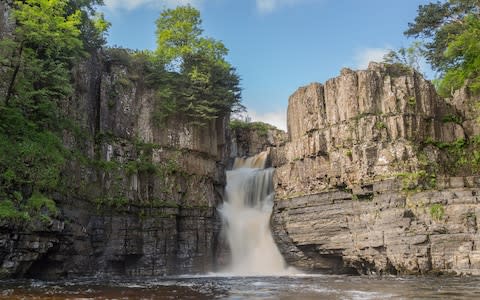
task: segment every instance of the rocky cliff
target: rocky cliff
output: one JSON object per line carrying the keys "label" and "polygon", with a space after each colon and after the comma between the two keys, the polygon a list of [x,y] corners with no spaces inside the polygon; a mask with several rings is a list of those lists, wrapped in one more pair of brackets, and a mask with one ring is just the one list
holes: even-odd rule
{"label": "rocky cliff", "polygon": [[214,269],[219,248],[221,222],[214,207],[221,202],[225,180],[224,166],[227,158],[226,145],[226,118],[211,122],[202,127],[189,125],[187,121],[178,118],[159,123],[154,119],[157,97],[146,81],[141,61],[137,61],[121,51],[96,54],[73,70],[75,79],[75,94],[62,109],[71,119],[70,129],[65,131],[63,139],[72,156],[65,170],[61,189],[53,195],[59,212],[55,218],[40,220],[27,224],[8,222],[0,223],[0,277],[17,277],[54,278],[62,276],[109,275],[158,275],[206,272]]}
{"label": "rocky cliff", "polygon": [[267,150],[269,154],[269,160],[267,161],[267,165],[271,165],[271,158],[276,159],[274,149],[282,148],[285,144],[288,138],[287,134],[273,126],[262,122],[254,122],[250,123],[237,120],[232,120],[229,125],[230,129],[229,134],[230,134],[227,145],[229,156],[229,168],[233,165],[235,158],[240,157],[250,157]]}
{"label": "rocky cliff", "polygon": [[436,95],[434,87],[418,73],[401,66],[371,63],[367,70],[355,71],[343,69],[339,77],[329,80],[324,84],[313,83],[296,91],[289,99],[288,116],[289,141],[283,146],[273,150],[273,165],[277,167],[275,182],[276,197],[272,223],[275,238],[288,262],[302,269],[340,272],[420,274],[432,273],[480,274],[480,258],[478,250],[477,216],[479,212],[480,177],[474,176],[479,171],[478,126],[476,122],[475,98],[465,90],[459,91],[453,99],[445,100]]}

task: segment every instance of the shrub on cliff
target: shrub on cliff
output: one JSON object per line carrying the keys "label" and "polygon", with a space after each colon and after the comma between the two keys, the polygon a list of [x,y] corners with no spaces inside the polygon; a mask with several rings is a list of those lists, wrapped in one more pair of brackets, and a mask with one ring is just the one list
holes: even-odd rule
{"label": "shrub on cliff", "polygon": [[265,136],[267,135],[269,130],[278,130],[275,126],[262,122],[247,122],[242,120],[236,119],[232,119],[229,124],[229,128],[232,130],[236,130],[237,131],[242,130],[251,131],[255,131],[261,136]]}

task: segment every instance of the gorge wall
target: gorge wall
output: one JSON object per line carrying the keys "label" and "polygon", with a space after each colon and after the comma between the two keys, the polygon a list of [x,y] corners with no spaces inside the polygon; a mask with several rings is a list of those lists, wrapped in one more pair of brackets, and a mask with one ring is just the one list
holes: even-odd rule
{"label": "gorge wall", "polygon": [[477,248],[480,239],[476,217],[480,214],[479,197],[480,188],[478,139],[479,127],[476,122],[475,99],[466,89],[457,92],[453,99],[445,100],[437,96],[434,87],[418,73],[401,66],[371,63],[367,70],[355,71],[343,69],[339,77],[329,80],[324,84],[313,83],[296,91],[289,99],[288,116],[289,141],[283,146],[272,149],[272,162],[276,169],[275,181],[276,201],[271,221],[276,241],[288,263],[301,269],[334,272],[414,274],[439,273],[466,274],[480,274],[480,252]]}
{"label": "gorge wall", "polygon": [[4,221],[0,222],[0,277],[55,278],[69,276],[108,275],[127,275],[134,276],[198,273],[214,270],[221,243],[221,223],[216,210],[217,204],[222,201],[225,178],[227,117],[213,121],[202,127],[190,125],[186,120],[175,118],[163,123],[155,121],[154,112],[158,98],[146,82],[141,63],[120,50],[96,54],[74,69],[75,93],[62,109],[72,122],[70,130],[65,130],[63,140],[72,155],[63,174],[62,189],[53,195],[59,212],[56,218],[32,221],[26,224]]}
{"label": "gorge wall", "polygon": [[267,167],[271,166],[274,154],[271,150],[283,147],[288,139],[288,135],[284,131],[280,130],[273,126],[262,122],[254,122],[252,123],[235,120],[230,123],[229,137],[227,145],[229,156],[229,160],[228,169],[232,169],[235,158],[240,157],[249,157],[254,156],[262,152],[267,151],[268,153],[266,164]]}

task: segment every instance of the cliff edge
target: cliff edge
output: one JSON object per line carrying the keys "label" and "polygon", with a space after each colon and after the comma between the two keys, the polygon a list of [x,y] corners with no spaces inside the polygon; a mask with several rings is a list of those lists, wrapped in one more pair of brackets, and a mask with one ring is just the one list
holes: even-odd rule
{"label": "cliff edge", "polygon": [[287,117],[289,140],[286,144],[273,150],[273,165],[277,167],[275,178],[276,197],[272,223],[274,234],[283,254],[289,263],[302,269],[334,272],[413,274],[437,273],[480,274],[480,253],[475,246],[479,241],[477,216],[480,212],[478,195],[480,191],[478,133],[480,128],[476,122],[475,97],[465,89],[456,93],[453,99],[442,99],[436,94],[434,86],[417,72],[399,65],[371,63],[367,70],[355,71],[343,69],[340,76],[329,80],[324,84],[314,83],[299,89],[290,97]]}

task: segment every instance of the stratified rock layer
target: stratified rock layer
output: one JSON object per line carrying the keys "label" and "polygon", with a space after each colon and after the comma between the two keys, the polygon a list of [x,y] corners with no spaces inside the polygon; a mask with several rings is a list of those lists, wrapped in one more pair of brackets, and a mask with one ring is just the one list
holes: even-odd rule
{"label": "stratified rock layer", "polygon": [[118,61],[107,54],[95,55],[75,69],[75,95],[62,108],[77,128],[64,134],[65,145],[74,154],[65,171],[63,181],[66,191],[52,194],[60,211],[59,216],[51,221],[28,224],[16,224],[7,221],[0,224],[0,277],[56,278],[67,276],[104,275],[156,276],[171,274],[188,274],[212,271],[219,257],[221,221],[216,210],[217,204],[221,202],[225,180],[224,166],[227,158],[226,145],[226,118],[211,122],[202,127],[189,125],[187,121],[176,118],[164,123],[154,122],[155,92],[145,84],[144,74],[138,64]]}
{"label": "stratified rock layer", "polygon": [[[433,272],[437,273],[480,274],[479,257],[476,248],[478,237],[476,220],[480,209],[478,196],[480,180],[469,165],[455,169],[444,163],[460,152],[468,157],[465,147],[478,130],[468,106],[456,97],[450,103],[438,97],[433,86],[418,73],[398,66],[372,63],[367,70],[355,71],[343,69],[339,77],[327,81],[324,85],[316,83],[301,88],[290,97],[288,111],[289,142],[274,151],[273,165],[277,167],[275,182],[276,200],[272,220],[273,231],[281,250],[288,262],[299,268],[339,272],[419,274]],[[461,100],[472,104],[472,97]],[[452,177],[455,172],[463,176]]]}
{"label": "stratified rock layer", "polygon": [[271,163],[271,159],[278,161],[278,157],[276,157],[276,149],[282,148],[284,146],[287,139],[287,134],[283,131],[271,125],[263,123],[241,123],[244,127],[231,128],[229,143],[227,144],[230,158],[230,166],[232,166],[236,157],[249,157],[254,156],[267,150],[269,154],[269,159],[266,163],[268,167]]}

